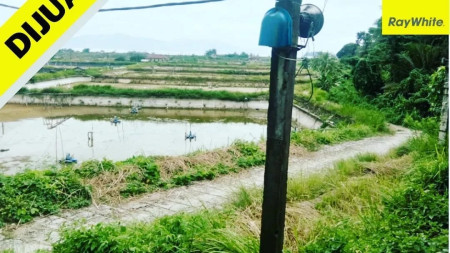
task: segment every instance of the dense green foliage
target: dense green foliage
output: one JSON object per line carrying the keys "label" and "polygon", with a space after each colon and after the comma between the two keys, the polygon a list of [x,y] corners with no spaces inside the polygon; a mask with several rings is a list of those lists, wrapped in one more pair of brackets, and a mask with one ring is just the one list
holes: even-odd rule
{"label": "dense green foliage", "polygon": [[[311,66],[318,74],[316,86],[330,92],[329,99],[340,104],[352,104],[361,107],[375,108],[382,111],[391,123],[402,124],[406,116],[418,120],[427,117],[439,116],[442,102],[445,78],[448,74],[448,36],[381,36],[381,19],[374,26],[367,31],[358,33],[356,43],[350,43],[344,46],[338,53],[339,61],[328,54],[322,54],[311,60]],[[353,101],[349,100],[350,96],[357,99]],[[344,92],[350,92],[346,96]],[[334,95],[340,93],[338,97]]]}
{"label": "dense green foliage", "polygon": [[[375,27],[370,28],[367,32],[360,32],[357,36],[357,47],[355,55],[344,54],[340,62],[351,65],[354,87],[370,102],[386,112],[389,120],[395,123],[401,123],[406,116],[410,115],[415,119],[439,115],[442,100],[445,72],[445,67],[440,67],[448,65],[448,36],[381,36],[381,20],[379,20]],[[348,51],[345,46],[341,51]]]}
{"label": "dense green foliage", "polygon": [[328,91],[332,87],[339,84],[343,79],[345,75],[345,66],[339,63],[337,58],[328,53],[320,53],[317,57],[312,59],[310,64],[312,69],[319,73],[316,83],[317,86],[322,89]]}
{"label": "dense green foliage", "polygon": [[4,176],[0,175],[0,224],[5,223],[17,222],[24,223],[30,221],[33,217],[41,215],[56,213],[61,209],[68,208],[78,208],[89,205],[91,202],[89,191],[86,187],[82,185],[77,175],[70,170],[66,169],[61,171],[29,171],[11,176]]}
{"label": "dense green foliage", "polygon": [[21,93],[32,95],[47,94],[70,94],[73,96],[98,96],[103,97],[107,96],[114,97],[133,97],[146,98],[150,97],[163,98],[194,99],[214,99],[234,101],[247,101],[253,99],[267,99],[267,92],[250,93],[246,93],[223,91],[207,91],[199,89],[182,89],[170,88],[156,89],[142,90],[132,89],[116,88],[109,86],[103,86],[85,85],[81,84],[76,86],[72,89],[69,90],[61,88],[47,88],[40,90],[21,90]]}

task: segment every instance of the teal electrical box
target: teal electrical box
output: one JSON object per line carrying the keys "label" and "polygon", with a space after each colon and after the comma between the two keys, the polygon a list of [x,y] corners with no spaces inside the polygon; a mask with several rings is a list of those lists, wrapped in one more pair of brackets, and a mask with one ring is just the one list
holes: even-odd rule
{"label": "teal electrical box", "polygon": [[292,35],[293,23],[292,18],[287,10],[279,7],[275,7],[277,8],[270,9],[265,15],[263,19],[262,24],[259,42],[259,45],[272,47],[275,48],[290,46],[292,42]]}

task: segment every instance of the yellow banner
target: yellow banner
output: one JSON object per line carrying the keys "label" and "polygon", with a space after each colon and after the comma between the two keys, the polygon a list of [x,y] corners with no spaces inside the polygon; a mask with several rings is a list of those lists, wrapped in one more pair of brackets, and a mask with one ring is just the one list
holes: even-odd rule
{"label": "yellow banner", "polygon": [[94,15],[107,0],[27,0],[25,4],[0,28],[0,108],[28,81],[90,17]]}
{"label": "yellow banner", "polygon": [[417,0],[382,0],[382,35],[447,35],[450,33],[449,14],[449,0],[433,0],[429,1]]}

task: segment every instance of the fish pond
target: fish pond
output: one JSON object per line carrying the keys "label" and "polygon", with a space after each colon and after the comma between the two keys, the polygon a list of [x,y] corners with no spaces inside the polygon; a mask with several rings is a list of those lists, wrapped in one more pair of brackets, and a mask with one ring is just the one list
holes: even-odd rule
{"label": "fish pond", "polygon": [[115,161],[124,160],[136,155],[167,156],[182,155],[202,150],[209,150],[227,146],[237,140],[252,141],[258,141],[266,136],[266,112],[253,110],[230,111],[220,110],[140,109],[136,114],[132,114],[129,108],[101,107],[84,107],[80,106],[62,107],[29,106],[9,104],[0,110],[0,158],[0,173],[9,174],[14,174],[25,169],[40,169],[52,167],[69,154],[80,163],[87,160],[95,159],[100,160],[105,158]]}

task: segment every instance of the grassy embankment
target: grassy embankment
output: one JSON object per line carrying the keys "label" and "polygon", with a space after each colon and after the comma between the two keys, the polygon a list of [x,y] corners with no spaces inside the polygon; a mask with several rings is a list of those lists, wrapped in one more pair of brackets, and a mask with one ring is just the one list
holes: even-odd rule
{"label": "grassy embankment", "polygon": [[[361,155],[356,158],[339,162],[328,171],[304,177],[300,176],[292,179],[288,183],[287,210],[285,236],[285,252],[445,252],[448,246],[448,152],[445,146],[436,145],[436,122],[428,121],[425,133],[385,156],[378,156],[370,154]],[[237,252],[258,252],[262,193],[260,189],[242,189],[225,209],[203,211],[192,214],[180,214],[162,218],[150,224],[140,223],[124,226],[120,224],[100,224],[90,228],[65,229],[59,242],[54,245],[54,252]]]}
{"label": "grassy embankment", "polygon": [[[324,91],[316,87],[311,100],[308,100],[310,96],[310,87],[307,85],[295,85],[295,99],[294,103],[320,116],[326,125],[335,125],[331,128],[325,128],[317,130],[310,130],[306,129],[301,131],[292,133],[291,139],[293,144],[302,146],[310,150],[317,150],[323,145],[327,145],[334,144],[346,141],[356,140],[380,134],[388,134],[389,131],[384,114],[374,107],[367,104],[357,103],[352,103],[351,101],[338,97],[336,93],[347,93],[340,87],[332,88],[330,92]],[[347,96],[358,98],[360,96],[356,93],[351,94],[347,94]]]}
{"label": "grassy embankment", "polygon": [[69,166],[60,170],[56,169],[43,171],[29,171],[11,176],[0,175],[0,227],[6,223],[24,223],[30,221],[37,216],[55,213],[67,208],[78,208],[90,205],[92,201],[99,203],[119,203],[122,199],[140,194],[189,184],[193,181],[210,180],[222,174],[234,173],[255,166],[262,165],[265,160],[265,154],[258,144],[243,142],[237,142],[228,148],[205,152],[200,152],[180,157],[146,157],[140,156],[131,158],[121,162],[113,162],[109,160],[97,161],[87,161],[76,167]]}

